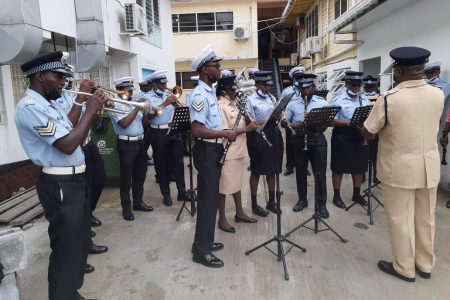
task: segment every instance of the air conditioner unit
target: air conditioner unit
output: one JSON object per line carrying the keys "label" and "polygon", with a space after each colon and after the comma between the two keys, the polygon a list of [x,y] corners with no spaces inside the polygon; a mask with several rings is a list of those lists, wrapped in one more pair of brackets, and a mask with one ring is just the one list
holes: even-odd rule
{"label": "air conditioner unit", "polygon": [[233,29],[233,38],[237,40],[240,39],[249,39],[251,35],[250,32],[249,27],[247,26],[235,26]]}
{"label": "air conditioner unit", "polygon": [[306,41],[305,41],[301,43],[300,42],[299,49],[299,54],[300,58],[307,57],[308,55],[307,51],[306,50]]}
{"label": "air conditioner unit", "polygon": [[138,34],[147,35],[147,25],[145,13],[144,9],[140,6],[135,3],[124,3],[125,13],[125,32],[131,34]]}
{"label": "air conditioner unit", "polygon": [[290,56],[290,65],[295,66],[299,65],[298,64],[297,59],[298,61],[298,53],[291,53]]}
{"label": "air conditioner unit", "polygon": [[318,36],[312,36],[311,38],[310,36],[311,49],[310,53],[314,54],[316,53],[320,53],[322,49],[322,39]]}
{"label": "air conditioner unit", "polygon": [[311,42],[312,38],[311,40],[312,37],[309,37],[304,41],[305,45],[305,50],[307,54],[311,54]]}

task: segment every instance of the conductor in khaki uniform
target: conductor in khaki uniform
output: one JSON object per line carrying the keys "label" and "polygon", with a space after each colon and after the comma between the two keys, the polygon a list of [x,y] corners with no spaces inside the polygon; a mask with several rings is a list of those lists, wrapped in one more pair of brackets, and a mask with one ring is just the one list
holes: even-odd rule
{"label": "conductor in khaki uniform", "polygon": [[440,88],[427,84],[423,78],[424,65],[431,53],[427,50],[415,47],[401,47],[391,51],[390,55],[394,60],[393,69],[396,86],[379,97],[374,106],[362,129],[363,138],[372,139],[377,132],[379,134],[378,177],[382,184],[382,194],[387,216],[391,249],[394,257],[393,262],[379,260],[378,267],[384,272],[409,282],[414,282],[416,271],[422,278],[430,278],[432,270],[435,264],[434,245],[435,221],[435,208],[438,184],[440,177],[440,160],[436,138],[439,130],[439,121],[444,105],[444,95]]}

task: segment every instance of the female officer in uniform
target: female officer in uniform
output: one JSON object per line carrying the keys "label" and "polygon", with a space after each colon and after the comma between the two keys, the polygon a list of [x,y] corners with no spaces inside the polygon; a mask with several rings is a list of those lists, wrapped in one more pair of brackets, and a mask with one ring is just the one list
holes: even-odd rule
{"label": "female officer in uniform", "polygon": [[223,262],[211,252],[223,249],[224,245],[220,243],[214,243],[215,221],[218,207],[219,183],[221,168],[218,162],[223,153],[223,138],[233,141],[236,139],[236,130],[222,130],[222,123],[215,90],[212,86],[220,77],[220,62],[221,58],[217,57],[209,45],[192,61],[192,68],[199,73],[199,84],[192,92],[190,99],[190,113],[192,136],[196,139],[193,152],[194,165],[198,172],[197,177],[197,188],[198,192],[197,205],[197,218],[195,236],[192,248],[193,261],[209,267],[219,268],[224,266]]}
{"label": "female officer in uniform", "polygon": [[332,106],[333,105],[342,107],[332,123],[334,127],[331,142],[331,161],[332,179],[334,191],[333,203],[340,208],[345,208],[346,206],[342,200],[340,194],[340,190],[343,174],[351,173],[353,182],[353,192],[352,201],[359,203],[363,205],[367,205],[366,201],[360,194],[360,188],[362,181],[362,173],[366,172],[368,159],[368,146],[360,133],[358,128],[349,126],[354,112],[357,107],[369,105],[371,103],[366,96],[360,92],[363,76],[362,72],[347,71],[343,79],[346,83],[346,90],[344,91],[331,101]]}
{"label": "female officer in uniform", "polygon": [[[280,131],[277,125],[275,124],[266,128],[264,131],[268,141],[274,146],[269,145],[262,135],[254,131],[247,134],[247,146],[250,158],[251,171],[250,182],[252,209],[254,214],[264,217],[269,213],[257,204],[257,191],[260,176],[265,174],[269,192],[269,200],[266,208],[274,213],[278,212],[275,200],[275,174],[281,172],[281,167],[283,156],[283,143]],[[256,90],[249,96],[246,107],[252,115],[254,120],[263,122],[268,119],[275,106],[276,99],[272,98],[273,96],[269,95],[269,86],[272,84],[270,71],[258,71],[254,73],[254,77],[256,84]]]}
{"label": "female officer in uniform", "polygon": [[[236,129],[238,135],[235,142],[231,143],[224,162],[219,183],[219,213],[218,228],[224,231],[232,233],[236,232],[235,228],[228,223],[225,213],[225,202],[227,194],[231,194],[234,200],[236,209],[235,218],[235,222],[255,223],[257,220],[248,216],[244,211],[242,207],[241,194],[243,175],[244,162],[247,155],[246,142],[246,137],[244,133],[254,130],[256,127],[254,121],[246,125],[245,117],[241,116],[240,121]],[[227,74],[224,70],[221,77],[218,82],[217,95],[222,117],[222,124],[224,129],[233,129],[240,110],[235,106],[236,93],[236,87],[234,83],[236,76],[232,76],[230,70]]]}
{"label": "female officer in uniform", "polygon": [[88,251],[91,213],[88,196],[88,189],[84,174],[86,166],[83,153],[79,144],[86,138],[92,121],[97,112],[101,110],[108,99],[100,91],[96,91],[93,96],[88,98],[86,111],[74,128],[67,116],[56,101],[60,97],[66,78],[71,71],[67,63],[68,53],[58,51],[37,57],[22,65],[22,71],[29,77],[30,85],[24,96],[16,107],[15,122],[23,148],[33,162],[43,168],[36,185],[40,203],[44,209],[45,216],[49,223],[48,231],[50,239],[51,252],[48,270],[49,296],[50,300],[63,299],[74,300],[83,299],[77,290],[82,287]]}
{"label": "female officer in uniform", "polygon": [[[296,181],[297,185],[298,201],[293,210],[297,212],[308,206],[307,195],[307,172],[308,162],[310,160],[314,173],[317,167],[320,172],[320,177],[316,183],[319,191],[318,210],[322,218],[328,218],[329,214],[326,205],[327,198],[326,181],[327,151],[327,142],[322,131],[318,134],[316,139],[312,131],[306,134],[302,133],[298,133],[292,137],[292,145],[294,153],[294,163],[296,170]],[[321,97],[313,94],[315,88],[314,83],[316,75],[312,74],[301,74],[297,80],[297,85],[300,91],[300,95],[297,91],[297,88],[294,89],[295,93],[291,100],[286,107],[285,114],[286,120],[282,121],[285,125],[288,121],[291,128],[295,129],[300,127],[305,118],[305,114],[309,113],[313,109],[322,107],[328,105],[327,101]],[[316,150],[317,152],[318,161],[316,161]]]}

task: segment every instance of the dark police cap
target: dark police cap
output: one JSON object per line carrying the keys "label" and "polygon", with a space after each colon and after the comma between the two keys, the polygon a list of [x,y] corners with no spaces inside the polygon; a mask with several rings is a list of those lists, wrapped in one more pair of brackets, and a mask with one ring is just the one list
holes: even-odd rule
{"label": "dark police cap", "polygon": [[235,88],[235,80],[236,76],[226,76],[228,77],[223,77],[219,78],[218,82],[218,86],[221,87],[229,89],[231,89]]}
{"label": "dark police cap", "polygon": [[363,84],[366,85],[376,85],[378,81],[378,78],[376,78],[370,75],[369,75],[363,79]]}
{"label": "dark police cap", "polygon": [[69,54],[67,52],[58,51],[49,53],[38,56],[29,61],[25,63],[21,66],[22,71],[28,76],[30,76],[37,73],[49,71],[60,73],[70,77],[73,73],[71,67],[68,63]]}
{"label": "dark police cap", "polygon": [[389,54],[392,58],[394,62],[393,66],[399,65],[404,66],[411,66],[423,64],[427,62],[428,58],[432,53],[428,50],[423,48],[417,47],[401,47],[392,50]]}
{"label": "dark police cap", "polygon": [[298,84],[298,87],[306,87],[311,86],[314,82],[317,76],[314,74],[302,73],[304,74],[298,74],[297,77],[298,79],[296,80]]}
{"label": "dark police cap", "polygon": [[272,72],[270,71],[257,71],[253,73],[254,79],[256,82],[261,83],[269,84],[269,85],[274,83],[271,80],[271,76]]}
{"label": "dark police cap", "polygon": [[363,72],[360,72],[348,70],[347,72],[346,70],[344,77],[342,78],[342,82],[343,81],[354,83],[362,83],[363,79]]}

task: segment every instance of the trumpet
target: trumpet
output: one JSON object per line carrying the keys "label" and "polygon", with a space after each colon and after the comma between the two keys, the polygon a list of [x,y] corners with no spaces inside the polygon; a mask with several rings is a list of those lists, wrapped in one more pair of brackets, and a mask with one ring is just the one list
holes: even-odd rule
{"label": "trumpet", "polygon": [[[109,100],[114,102],[119,103],[125,104],[139,109],[145,112],[149,110],[150,106],[148,102],[133,102],[119,99],[115,98],[110,98]],[[122,110],[114,108],[108,107],[104,107],[103,110],[115,113],[126,114],[130,113],[129,112],[129,111]],[[94,94],[84,92],[69,90],[62,90],[64,91],[71,94],[80,95],[91,96]],[[86,101],[79,103],[74,101],[73,103],[76,105],[85,107],[87,105]]]}
{"label": "trumpet", "polygon": [[171,103],[176,107],[184,107],[185,105],[177,99],[182,95],[182,91],[183,92],[181,87],[177,85],[170,89],[167,88],[165,92],[167,95],[168,96],[174,96],[176,99]]}

